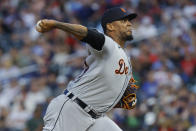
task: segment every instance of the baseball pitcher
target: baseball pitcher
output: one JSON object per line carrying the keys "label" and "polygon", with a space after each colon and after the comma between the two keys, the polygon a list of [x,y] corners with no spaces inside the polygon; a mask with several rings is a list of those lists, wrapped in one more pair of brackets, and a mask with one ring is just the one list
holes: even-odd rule
{"label": "baseball pitcher", "polygon": [[107,112],[114,108],[133,109],[136,104],[136,96],[135,91],[138,87],[133,83],[135,82],[132,75],[132,69],[130,59],[126,54],[124,50],[124,45],[127,40],[132,40],[132,25],[130,21],[138,16],[134,13],[128,14],[123,8],[115,7],[106,11],[102,17],[101,22],[104,32],[104,34],[100,33],[94,29],[90,29],[81,25],[76,24],[64,23],[58,21],[45,19],[38,22],[36,28],[37,31],[43,33],[47,32],[53,29],[59,29],[71,34],[81,41],[87,43],[87,47],[90,52],[84,63],[85,63],[84,71],[74,80],[69,83],[64,93],[58,96],[51,101],[47,109],[47,111],[44,117],[44,124],[43,131],[121,131],[121,129],[110,119],[106,116],[106,112]]}

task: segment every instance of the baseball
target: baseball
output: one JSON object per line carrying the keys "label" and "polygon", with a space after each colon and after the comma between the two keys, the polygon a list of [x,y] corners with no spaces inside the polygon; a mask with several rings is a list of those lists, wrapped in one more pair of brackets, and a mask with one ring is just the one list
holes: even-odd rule
{"label": "baseball", "polygon": [[39,24],[41,23],[41,20],[39,20],[36,25],[36,30],[39,32],[41,32],[41,28]]}

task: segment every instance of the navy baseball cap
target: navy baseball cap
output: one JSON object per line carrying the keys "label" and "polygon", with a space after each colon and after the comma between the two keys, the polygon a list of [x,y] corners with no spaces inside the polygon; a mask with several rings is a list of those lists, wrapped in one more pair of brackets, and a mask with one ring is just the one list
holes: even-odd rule
{"label": "navy baseball cap", "polygon": [[120,20],[128,18],[130,20],[131,20],[137,17],[137,14],[135,13],[128,13],[125,9],[118,7],[113,7],[115,8],[111,8],[105,11],[102,17],[101,22],[102,27],[105,33],[106,28],[106,24],[109,23],[113,22],[114,21]]}

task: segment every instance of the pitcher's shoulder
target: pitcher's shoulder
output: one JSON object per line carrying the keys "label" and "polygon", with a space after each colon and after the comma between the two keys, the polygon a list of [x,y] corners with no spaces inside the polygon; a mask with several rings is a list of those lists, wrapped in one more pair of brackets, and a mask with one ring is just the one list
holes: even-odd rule
{"label": "pitcher's shoulder", "polygon": [[117,42],[116,42],[110,37],[106,35],[104,35],[105,37],[105,41],[104,46],[109,49],[112,50],[114,50],[114,48],[120,48],[120,47]]}

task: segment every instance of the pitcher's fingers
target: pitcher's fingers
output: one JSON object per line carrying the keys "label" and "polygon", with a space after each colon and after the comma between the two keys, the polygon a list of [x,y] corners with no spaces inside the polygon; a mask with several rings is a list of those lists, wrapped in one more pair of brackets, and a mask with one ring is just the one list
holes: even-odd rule
{"label": "pitcher's fingers", "polygon": [[36,25],[36,30],[41,33],[43,33],[43,31],[41,27],[37,26]]}
{"label": "pitcher's fingers", "polygon": [[45,20],[41,20],[41,23],[40,21],[39,26],[45,29],[47,28],[47,25]]}
{"label": "pitcher's fingers", "polygon": [[46,27],[48,22],[48,20],[47,19],[43,19],[42,21],[41,19],[41,23],[44,24],[42,25]]}
{"label": "pitcher's fingers", "polygon": [[40,27],[44,25],[43,24],[42,19],[39,23],[39,25]]}

